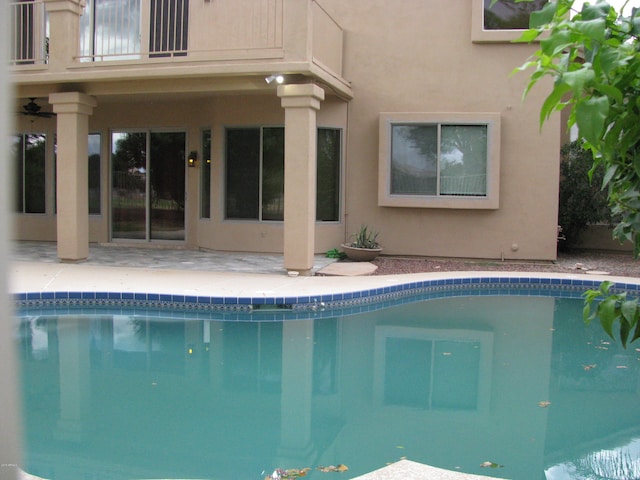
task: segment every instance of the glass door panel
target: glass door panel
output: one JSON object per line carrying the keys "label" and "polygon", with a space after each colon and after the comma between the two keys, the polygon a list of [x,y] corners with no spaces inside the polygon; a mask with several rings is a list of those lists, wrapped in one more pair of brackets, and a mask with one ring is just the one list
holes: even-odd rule
{"label": "glass door panel", "polygon": [[184,240],[185,236],[184,222],[185,216],[185,153],[186,135],[182,132],[159,132],[150,134],[150,239],[155,240]]}
{"label": "glass door panel", "polygon": [[147,132],[114,132],[112,136],[112,187],[111,194],[112,216],[112,238],[147,239],[146,217],[147,191]]}
{"label": "glass door panel", "polygon": [[111,194],[112,216],[112,239],[155,240],[181,241],[185,239],[185,154],[186,134],[182,132],[113,132],[112,137],[112,187]]}

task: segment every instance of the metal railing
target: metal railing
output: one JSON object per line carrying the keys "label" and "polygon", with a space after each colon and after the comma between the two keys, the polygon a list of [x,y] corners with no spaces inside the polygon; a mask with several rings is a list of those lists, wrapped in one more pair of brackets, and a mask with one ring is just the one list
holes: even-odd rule
{"label": "metal railing", "polygon": [[10,62],[14,65],[45,64],[48,60],[48,52],[47,17],[43,2],[36,0],[23,0],[9,4],[9,10],[11,34],[10,41]]}

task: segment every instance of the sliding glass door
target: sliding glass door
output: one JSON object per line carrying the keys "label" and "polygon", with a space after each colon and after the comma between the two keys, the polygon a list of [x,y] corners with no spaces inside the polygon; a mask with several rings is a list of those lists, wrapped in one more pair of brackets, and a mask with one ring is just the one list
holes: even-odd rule
{"label": "sliding glass door", "polygon": [[149,132],[145,131],[125,132],[112,132],[111,153],[112,176],[111,197],[112,238],[149,241],[160,240],[183,241],[185,237],[185,146],[186,136],[184,132]]}

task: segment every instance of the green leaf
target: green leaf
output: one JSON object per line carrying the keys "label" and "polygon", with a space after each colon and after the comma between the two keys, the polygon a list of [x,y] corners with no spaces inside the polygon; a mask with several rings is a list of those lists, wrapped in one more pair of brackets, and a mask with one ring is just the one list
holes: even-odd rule
{"label": "green leaf", "polygon": [[537,39],[540,35],[542,33],[542,29],[528,29],[523,31],[521,35],[516,39],[512,41],[515,43],[530,43]]}
{"label": "green leaf", "polygon": [[607,96],[601,96],[597,97],[591,97],[579,102],[576,106],[576,119],[580,134],[586,141],[593,145],[598,143],[604,132],[604,122],[609,110],[609,104]]}
{"label": "green leaf", "polygon": [[611,338],[614,338],[612,327],[617,317],[616,311],[617,299],[613,296],[609,296],[602,301],[598,307],[597,311],[597,315],[604,330]]}
{"label": "green leaf", "polygon": [[621,91],[616,87],[611,85],[605,84],[596,84],[594,88],[600,92],[606,95],[616,103],[621,104],[623,103],[623,96]]}
{"label": "green leaf", "polygon": [[600,43],[604,43],[606,39],[606,21],[602,17],[597,19],[590,20],[584,21],[578,21],[574,22],[575,29],[585,36]]}
{"label": "green leaf", "polygon": [[625,320],[621,320],[620,328],[619,333],[620,338],[623,348],[626,348],[627,342],[628,337],[631,330],[631,326]]}
{"label": "green leaf", "polygon": [[631,300],[627,300],[622,303],[620,309],[623,318],[627,320],[632,328],[635,325],[637,317],[638,305],[637,301]]}
{"label": "green leaf", "polygon": [[584,20],[605,19],[607,18],[611,7],[608,3],[599,1],[596,3],[584,3],[581,12],[581,16]]}
{"label": "green leaf", "polygon": [[541,10],[535,11],[531,13],[530,18],[529,24],[530,28],[535,28],[540,27],[549,23],[552,21],[556,13],[557,6],[556,2],[547,2]]}
{"label": "green leaf", "polygon": [[564,73],[560,79],[568,85],[569,85],[576,95],[580,95],[588,84],[592,83],[595,79],[595,73],[590,67],[585,65],[585,67],[578,70]]}
{"label": "green leaf", "polygon": [[549,37],[540,41],[541,51],[547,55],[552,56],[562,51],[569,46],[575,44],[571,32],[564,30],[560,30],[549,35]]}
{"label": "green leaf", "polygon": [[545,100],[540,110],[540,128],[552,113],[561,108],[563,98],[570,89],[569,85],[565,83],[560,83],[555,85],[550,95]]}

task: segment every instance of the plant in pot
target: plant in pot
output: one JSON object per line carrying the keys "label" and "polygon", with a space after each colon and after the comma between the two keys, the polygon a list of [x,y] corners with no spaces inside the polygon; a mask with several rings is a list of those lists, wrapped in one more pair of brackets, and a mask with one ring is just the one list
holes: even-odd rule
{"label": "plant in pot", "polygon": [[358,232],[352,235],[352,242],[342,244],[341,246],[348,258],[353,261],[370,261],[376,258],[383,249],[377,241],[378,233],[370,229],[367,225],[363,224]]}

